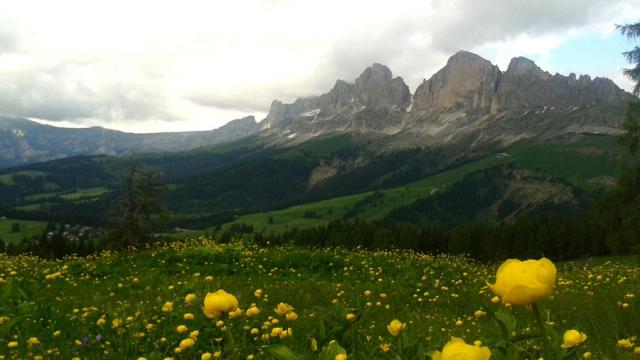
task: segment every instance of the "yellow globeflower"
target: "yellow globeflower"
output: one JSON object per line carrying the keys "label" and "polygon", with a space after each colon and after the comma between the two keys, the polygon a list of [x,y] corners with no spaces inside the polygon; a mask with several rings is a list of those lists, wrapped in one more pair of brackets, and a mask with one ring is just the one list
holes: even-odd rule
{"label": "yellow globeflower", "polygon": [[210,360],[212,358],[212,354],[210,352],[206,352],[201,355],[201,360]]}
{"label": "yellow globeflower", "polygon": [[166,301],[162,307],[162,312],[168,313],[173,311],[173,303],[168,301],[167,302]]}
{"label": "yellow globeflower", "polygon": [[213,293],[208,293],[204,300],[204,304],[203,311],[205,315],[210,318],[216,318],[227,312],[234,311],[238,308],[239,304],[237,299],[232,295],[221,289]]}
{"label": "yellow globeflower", "polygon": [[564,333],[563,338],[563,343],[561,346],[564,348],[568,348],[576,346],[585,341],[587,338],[586,334],[580,332],[572,329],[573,330],[568,330]]}
{"label": "yellow globeflower", "polygon": [[556,267],[550,260],[543,258],[539,260],[530,260],[522,261],[515,259],[506,260],[497,270],[496,284],[487,284],[493,292],[502,298],[502,302],[517,305],[529,305],[550,296],[553,292],[556,278]]}
{"label": "yellow globeflower", "polygon": [[387,328],[389,332],[392,336],[398,336],[400,332],[404,331],[406,327],[406,323],[403,323],[396,319],[395,319],[390,322],[390,323],[387,327]]}
{"label": "yellow globeflower", "polygon": [[347,355],[343,353],[341,354],[339,354],[335,356],[335,360],[347,360]]}
{"label": "yellow globeflower", "polygon": [[178,327],[177,325],[176,331],[179,333],[183,333],[187,331],[188,329],[188,327],[184,325],[179,325]]}
{"label": "yellow globeflower", "polygon": [[292,311],[286,314],[286,320],[290,321],[294,321],[297,320],[298,316],[295,312]]}
{"label": "yellow globeflower", "polygon": [[475,345],[466,344],[463,339],[453,337],[443,348],[442,352],[437,351],[433,353],[432,360],[462,360],[466,359],[473,360],[488,360],[491,356],[491,352],[487,346],[482,347]]}
{"label": "yellow globeflower", "polygon": [[183,339],[179,344],[179,348],[183,350],[185,350],[192,347],[195,343],[195,342],[196,341],[191,338],[185,338],[187,339]]}
{"label": "yellow globeflower", "polygon": [[196,295],[192,293],[190,293],[186,295],[184,299],[184,302],[188,304],[192,303],[195,299],[196,297]]}
{"label": "yellow globeflower", "polygon": [[281,316],[285,315],[290,312],[293,311],[293,307],[290,305],[286,303],[279,303],[274,310],[277,314]]}
{"label": "yellow globeflower", "polygon": [[246,312],[247,317],[252,317],[257,315],[260,314],[260,311],[258,307],[255,306],[251,306]]}

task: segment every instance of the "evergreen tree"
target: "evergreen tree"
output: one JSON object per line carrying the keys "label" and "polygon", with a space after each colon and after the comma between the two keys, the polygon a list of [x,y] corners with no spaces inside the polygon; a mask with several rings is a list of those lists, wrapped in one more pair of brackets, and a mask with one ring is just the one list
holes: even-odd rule
{"label": "evergreen tree", "polygon": [[116,200],[112,209],[112,217],[113,227],[107,239],[109,247],[116,248],[141,245],[148,241],[148,232],[150,224],[151,215],[158,213],[164,216],[166,215],[166,209],[159,199],[159,192],[163,189],[156,173],[142,170],[139,162],[134,162],[131,167],[121,194]]}

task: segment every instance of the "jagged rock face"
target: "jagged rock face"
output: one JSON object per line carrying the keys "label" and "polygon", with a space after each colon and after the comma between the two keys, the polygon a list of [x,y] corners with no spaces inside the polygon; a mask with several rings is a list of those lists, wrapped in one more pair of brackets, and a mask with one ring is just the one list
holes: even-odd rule
{"label": "jagged rock face", "polygon": [[512,59],[505,73],[501,72],[498,67],[477,55],[462,50],[450,58],[446,66],[418,87],[414,96],[414,104],[412,110],[420,111],[429,110],[462,110],[466,112],[496,114],[503,111],[529,110],[547,107],[574,107],[604,104],[621,104],[630,100],[630,95],[618,87],[610,79],[598,78],[593,80],[588,76],[577,77],[573,74],[566,76],[558,74],[553,75],[540,69],[532,60],[522,57]]}
{"label": "jagged rock face", "polygon": [[463,110],[467,112],[478,111],[483,111],[487,112],[490,108],[493,95],[501,78],[501,73],[499,69],[488,61],[470,52],[460,51],[454,55],[448,60],[447,65],[427,81],[423,82],[416,90],[412,110],[444,109],[457,110]]}
{"label": "jagged rock face", "polygon": [[365,109],[372,109],[387,108],[399,110],[405,110],[411,102],[411,94],[409,88],[400,77],[393,78],[391,71],[388,67],[380,64],[374,64],[365,70],[356,80],[354,84],[350,84],[342,80],[338,80],[330,91],[317,97],[305,98],[300,98],[291,104],[284,104],[279,101],[273,101],[268,115],[261,123],[262,129],[268,129],[276,127],[281,128],[291,124],[294,119],[302,120],[309,119],[315,121],[319,119],[326,119],[339,115],[352,114]]}
{"label": "jagged rock face", "polygon": [[533,61],[522,57],[518,57],[511,60],[507,70],[503,76],[493,100],[492,107],[492,113],[509,110],[524,110],[543,107],[572,107],[606,104],[621,104],[630,100],[630,95],[615,85],[611,80],[604,78],[596,78],[592,80],[587,74],[577,78],[573,73],[568,76],[557,74],[553,75],[540,69]]}
{"label": "jagged rock face", "polygon": [[386,66],[376,63],[369,67],[356,79],[354,87],[354,94],[360,105],[364,106],[371,109],[380,108],[393,108],[404,109],[408,107],[411,102],[411,94],[409,89],[401,77],[393,78],[391,70]]}

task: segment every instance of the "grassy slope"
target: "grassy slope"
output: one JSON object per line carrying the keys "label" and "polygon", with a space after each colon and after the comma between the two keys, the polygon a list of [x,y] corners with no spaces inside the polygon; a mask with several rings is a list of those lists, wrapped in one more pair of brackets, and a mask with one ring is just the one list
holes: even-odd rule
{"label": "grassy slope", "polygon": [[[0,239],[6,242],[11,242],[15,243],[20,242],[24,237],[29,238],[41,235],[46,226],[45,222],[25,220],[0,219]],[[16,222],[20,222],[20,232],[14,233],[11,232],[11,225]]]}
{"label": "grassy slope", "polygon": [[[593,190],[602,186],[598,179],[612,179],[618,175],[624,160],[621,150],[612,137],[602,136],[582,138],[574,143],[530,143],[518,144],[504,151],[511,157],[502,159],[491,156],[401,187],[383,190],[383,202],[374,206],[365,206],[357,216],[364,219],[380,219],[397,207],[406,205],[419,198],[428,197],[433,190],[453,183],[468,174],[501,163],[514,163],[517,167],[538,171],[545,175],[565,178],[573,185],[586,190]],[[255,228],[267,231],[280,232],[287,229],[317,226],[332,220],[343,218],[346,210],[374,193],[368,192],[300,205],[281,210],[240,216],[234,223],[252,224]],[[320,218],[305,218],[304,214],[309,212],[320,214]],[[269,217],[273,218],[273,224],[269,224]]]}
{"label": "grassy slope", "polygon": [[[407,323],[406,335],[410,342],[419,341],[427,351],[439,349],[454,335],[469,342],[480,340],[491,346],[489,339],[499,330],[490,316],[474,318],[477,309],[496,310],[504,307],[489,300],[492,296],[485,283],[493,281],[497,265],[484,265],[449,256],[427,256],[400,251],[370,252],[334,249],[313,250],[291,247],[260,248],[200,242],[132,253],[111,254],[89,259],[74,258],[58,262],[0,255],[0,276],[9,282],[0,286],[5,297],[0,305],[0,313],[10,319],[0,326],[0,353],[12,358],[30,358],[54,347],[60,351],[59,358],[106,359],[135,359],[141,356],[154,360],[173,355],[175,359],[199,359],[202,352],[222,350],[222,359],[234,358],[224,344],[210,340],[224,336],[212,320],[204,317],[200,307],[206,294],[221,288],[236,296],[243,310],[255,302],[262,312],[253,318],[224,319],[238,347],[238,360],[254,354],[257,359],[272,359],[258,353],[260,345],[284,343],[308,359],[314,358],[309,349],[309,342],[321,319],[325,321],[327,330],[346,324],[345,313],[352,312],[360,315],[343,337],[331,336],[348,349],[350,359],[389,359],[397,357],[397,340],[387,332],[386,326],[393,318]],[[554,297],[540,304],[558,334],[575,327],[589,336],[578,352],[591,351],[596,359],[634,359],[632,352],[616,348],[616,340],[640,333],[639,298],[625,298],[625,294],[636,293],[640,286],[640,268],[636,265],[620,265],[614,260],[606,262],[558,264],[558,284]],[[518,319],[517,333],[533,326],[531,310],[514,306],[509,312]],[[291,304],[298,315],[297,321],[287,321],[272,311],[280,301]],[[200,331],[194,347],[177,356],[172,350],[193,330]],[[270,337],[271,327],[293,328],[293,336],[285,340]],[[522,342],[522,358],[539,358],[526,342]],[[161,309],[166,300],[173,302],[173,311],[165,314]],[[194,304],[184,304],[184,296],[190,293],[197,295]],[[36,336],[41,343],[28,349],[26,339]],[[281,321],[278,325],[261,326],[271,316]],[[259,328],[259,336],[251,336],[243,326]],[[383,355],[379,345],[391,343],[391,352]],[[6,345],[16,338],[20,346],[10,351]],[[189,327],[186,333],[177,333],[176,327],[183,324]],[[60,271],[61,277],[47,280],[45,275]],[[254,296],[255,289],[262,289],[264,294],[260,299]],[[184,313],[193,313],[194,320],[183,320]],[[111,322],[120,319],[121,325],[114,329]],[[629,303],[626,309],[616,305],[620,301]],[[369,296],[364,295],[365,289],[373,293]],[[100,333],[102,341],[93,340]],[[83,336],[89,340],[82,345]]]}

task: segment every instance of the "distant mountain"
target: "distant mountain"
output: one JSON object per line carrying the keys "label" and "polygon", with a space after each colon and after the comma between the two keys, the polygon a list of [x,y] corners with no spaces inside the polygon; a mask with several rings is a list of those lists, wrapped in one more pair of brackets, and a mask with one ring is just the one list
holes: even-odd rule
{"label": "distant mountain", "polygon": [[44,161],[77,155],[93,155],[97,154],[118,155],[123,155],[146,152],[173,151],[185,150],[237,140],[258,133],[260,128],[252,115],[244,118],[232,121],[217,129],[208,131],[138,134],[123,132],[96,127],[88,128],[64,128],[44,125],[25,119],[18,118],[0,117],[0,167],[7,167],[34,162]]}
{"label": "distant mountain", "polygon": [[401,148],[449,145],[470,149],[492,144],[505,146],[523,139],[548,139],[575,133],[617,133],[627,103],[634,97],[618,87],[610,79],[571,75],[551,74],[542,70],[531,60],[521,57],[513,58],[505,72],[478,55],[464,51],[460,51],[451,57],[442,69],[419,85],[412,97],[402,78],[393,76],[389,67],[378,64],[368,67],[352,84],[339,80],[329,92],[316,97],[298,99],[292,105],[274,101],[267,117],[260,123],[264,137],[276,144],[291,144],[303,142],[315,137],[338,132],[346,132],[385,138],[376,147],[381,148]]}

